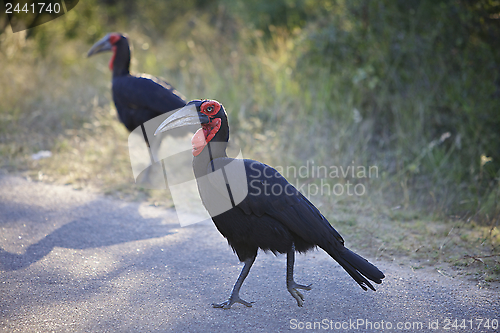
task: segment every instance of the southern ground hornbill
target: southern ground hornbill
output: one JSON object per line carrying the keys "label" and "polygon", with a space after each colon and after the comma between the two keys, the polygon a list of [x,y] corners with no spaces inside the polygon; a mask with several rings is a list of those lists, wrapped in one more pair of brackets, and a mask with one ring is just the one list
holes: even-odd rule
{"label": "southern ground hornbill", "polygon": [[[294,259],[295,251],[305,252],[318,246],[325,251],[344,268],[351,277],[365,290],[374,288],[368,280],[380,284],[385,276],[379,269],[360,256],[344,247],[344,240],[314,205],[273,168],[257,161],[247,159],[241,160],[229,158],[226,153],[226,149],[229,137],[229,128],[226,112],[221,104],[212,100],[195,100],[166,119],[158,128],[155,134],[181,126],[198,124],[202,126],[192,138],[193,167],[200,195],[203,203],[220,233],[226,238],[244,266],[227,301],[212,306],[227,309],[237,302],[250,307],[252,303],[242,300],[239,296],[239,291],[257,255],[258,249],[280,253],[287,253],[287,273],[286,277],[287,289],[297,302],[298,306],[302,306],[304,297],[297,289],[310,290],[310,286],[297,284],[293,278]],[[234,182],[231,167],[235,163],[240,163],[245,171],[242,182]],[[246,195],[237,197],[243,188]],[[228,209],[221,209],[220,205],[225,205]]]}
{"label": "southern ground hornbill", "polygon": [[130,132],[147,121],[167,112],[180,108],[186,105],[185,101],[171,85],[161,79],[144,74],[140,76],[131,76],[129,70],[131,55],[128,39],[125,35],[118,33],[110,33],[94,44],[88,52],[88,57],[106,51],[112,51],[113,55],[109,63],[110,70],[112,71],[112,92],[113,98],[120,120]]}

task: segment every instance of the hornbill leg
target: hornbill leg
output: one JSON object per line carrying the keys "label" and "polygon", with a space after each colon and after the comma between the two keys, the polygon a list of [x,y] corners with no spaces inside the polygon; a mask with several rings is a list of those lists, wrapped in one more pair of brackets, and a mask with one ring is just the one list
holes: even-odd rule
{"label": "hornbill leg", "polygon": [[256,256],[248,259],[244,261],[244,266],[233,288],[230,296],[228,300],[222,303],[213,303],[212,306],[216,308],[230,309],[234,303],[240,303],[248,307],[251,307],[253,302],[249,302],[242,300],[239,296],[239,292],[242,285],[249,272],[251,267],[255,260]]}
{"label": "hornbill leg", "polygon": [[286,280],[287,284],[287,288],[290,293],[296,300],[299,307],[302,307],[304,298],[302,294],[297,289],[311,290],[311,284],[307,285],[308,286],[298,284],[294,281],[293,277],[293,273],[295,257],[295,247],[292,242],[292,246],[287,255],[287,275]]}

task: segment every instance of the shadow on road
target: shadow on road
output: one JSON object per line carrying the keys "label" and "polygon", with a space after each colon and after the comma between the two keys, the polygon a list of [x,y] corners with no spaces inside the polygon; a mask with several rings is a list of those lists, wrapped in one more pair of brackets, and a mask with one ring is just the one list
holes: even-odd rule
{"label": "shadow on road", "polygon": [[[0,248],[0,270],[9,271],[22,269],[42,259],[56,247],[72,249],[84,249],[105,247],[117,244],[146,239],[162,237],[173,233],[169,230],[175,226],[162,224],[162,218],[144,218],[137,210],[133,211],[127,206],[128,213],[125,218],[122,210],[115,206],[110,206],[88,212],[83,218],[78,218],[61,226],[48,234],[43,238],[27,247],[24,254],[11,253]],[[11,215],[21,217],[25,215],[37,215],[32,206],[15,205],[18,207],[9,207]],[[102,203],[89,202],[79,207],[71,207],[75,210],[98,206],[102,206]],[[38,216],[42,216],[47,213],[41,208]],[[10,225],[17,222],[9,221]],[[52,221],[48,220],[47,225]]]}

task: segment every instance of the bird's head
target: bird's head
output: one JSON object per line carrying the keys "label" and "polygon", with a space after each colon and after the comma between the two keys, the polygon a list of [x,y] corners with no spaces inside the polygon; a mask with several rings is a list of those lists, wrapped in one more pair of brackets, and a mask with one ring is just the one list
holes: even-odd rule
{"label": "bird's head", "polygon": [[156,129],[155,134],[167,131],[174,128],[193,125],[201,125],[201,127],[194,135],[192,139],[193,155],[198,156],[208,144],[217,142],[223,144],[219,146],[225,150],[225,146],[229,139],[229,128],[226,113],[223,106],[218,102],[214,100],[194,100],[189,102],[186,106],[176,112],[169,117]]}
{"label": "bird's head", "polygon": [[111,51],[114,53],[110,61],[109,66],[110,70],[113,70],[114,62],[116,55],[117,48],[121,46],[128,48],[129,47],[128,42],[127,36],[123,34],[119,33],[109,33],[93,45],[87,54],[87,57],[91,57],[91,56],[102,52]]}

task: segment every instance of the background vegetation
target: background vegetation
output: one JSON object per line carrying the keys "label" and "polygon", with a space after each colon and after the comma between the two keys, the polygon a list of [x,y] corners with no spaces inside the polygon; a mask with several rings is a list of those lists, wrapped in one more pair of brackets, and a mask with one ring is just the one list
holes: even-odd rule
{"label": "background vegetation", "polygon": [[[128,133],[117,120],[110,92],[109,55],[86,60],[85,54],[91,44],[110,31],[128,32],[134,48],[132,70],[164,77],[188,98],[212,98],[222,101],[230,115],[232,137],[243,149],[244,155],[276,166],[303,165],[308,161],[327,166],[378,166],[378,177],[368,179],[332,178],[331,183],[361,182],[368,190],[367,196],[320,196],[311,198],[354,245],[382,258],[408,258],[416,269],[426,263],[448,262],[458,267],[472,267],[474,276],[485,282],[499,280],[500,150],[500,2],[492,0],[391,1],[293,0],[207,0],[134,1],[84,0],[62,17],[31,30],[14,34],[0,21],[0,63],[3,71],[0,81],[0,168],[5,172],[23,174],[35,180],[55,182],[93,189],[120,197],[170,205],[167,193],[136,188],[133,184],[126,145]],[[31,154],[48,149],[54,154],[49,159],[33,160]],[[310,178],[297,180],[309,184],[319,184],[319,179]]]}

